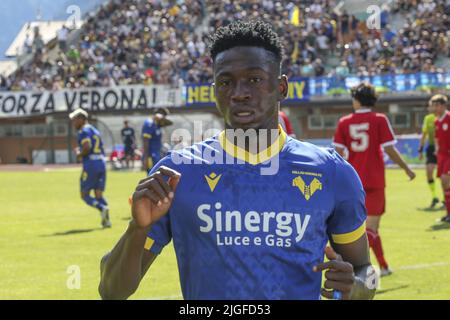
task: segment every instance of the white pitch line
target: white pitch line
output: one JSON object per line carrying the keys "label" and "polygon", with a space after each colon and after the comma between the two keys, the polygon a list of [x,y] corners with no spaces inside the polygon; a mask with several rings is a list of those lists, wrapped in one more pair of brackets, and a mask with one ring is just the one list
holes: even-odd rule
{"label": "white pitch line", "polygon": [[448,262],[441,262],[426,264],[420,264],[416,265],[404,266],[396,268],[398,270],[408,270],[421,269],[434,267],[445,266],[450,265],[450,261],[446,261]]}

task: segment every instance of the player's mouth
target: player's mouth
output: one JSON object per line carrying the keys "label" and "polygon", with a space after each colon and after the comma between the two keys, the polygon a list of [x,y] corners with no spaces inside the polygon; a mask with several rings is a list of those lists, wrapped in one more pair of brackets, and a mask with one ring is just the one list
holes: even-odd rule
{"label": "player's mouth", "polygon": [[236,110],[232,112],[232,115],[234,122],[242,124],[247,124],[253,122],[255,118],[255,112],[251,110]]}

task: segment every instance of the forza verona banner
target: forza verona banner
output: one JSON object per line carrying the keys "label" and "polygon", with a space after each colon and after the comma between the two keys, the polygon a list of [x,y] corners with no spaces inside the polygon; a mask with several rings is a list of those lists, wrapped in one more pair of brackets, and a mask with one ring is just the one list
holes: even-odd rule
{"label": "forza verona banner", "polygon": [[0,92],[0,117],[21,117],[46,114],[57,112],[69,112],[77,108],[82,108],[88,111],[124,111],[150,109],[152,108],[182,106],[181,89],[175,89],[165,85],[154,85],[150,86],[138,85],[130,85],[128,86],[122,86],[102,88],[88,88],[72,90],[48,91],[38,91],[14,92],[8,91]]}

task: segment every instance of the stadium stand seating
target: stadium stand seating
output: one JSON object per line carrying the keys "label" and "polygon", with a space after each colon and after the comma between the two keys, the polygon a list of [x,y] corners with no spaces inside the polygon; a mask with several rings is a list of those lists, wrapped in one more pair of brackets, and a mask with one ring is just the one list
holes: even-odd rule
{"label": "stadium stand seating", "polygon": [[1,80],[3,90],[54,90],[64,88],[134,84],[171,84],[177,86],[186,83],[210,82],[212,75],[207,49],[207,36],[216,28],[237,19],[249,19],[258,18],[270,21],[279,34],[283,35],[286,54],[283,70],[289,77],[300,76],[326,76],[369,75],[393,73],[444,72],[450,58],[449,29],[450,3],[445,0],[426,1],[408,0],[392,2],[390,7],[384,6],[381,15],[381,29],[368,29],[366,21],[354,13],[336,10],[337,0],[290,1],[252,0],[184,0],[172,1],[150,0],[112,0],[106,2],[95,14],[88,16],[77,40],[70,44],[62,44],[56,53],[50,54],[45,47],[34,49],[34,59],[9,77]]}

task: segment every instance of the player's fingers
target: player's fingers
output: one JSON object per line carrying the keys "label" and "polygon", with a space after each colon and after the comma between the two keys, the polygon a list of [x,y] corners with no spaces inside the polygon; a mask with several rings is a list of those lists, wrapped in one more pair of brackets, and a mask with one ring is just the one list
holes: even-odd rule
{"label": "player's fingers", "polygon": [[349,283],[354,283],[355,277],[354,278],[354,273],[350,272],[338,272],[330,270],[327,270],[325,273],[325,278],[329,280],[333,280],[338,281]]}
{"label": "player's fingers", "polygon": [[139,190],[148,189],[148,188],[151,184],[154,179],[155,181],[155,177],[152,173],[152,175],[146,178],[141,180],[136,188],[136,190]]}
{"label": "player's fingers", "polygon": [[340,291],[343,295],[348,294],[351,292],[352,288],[352,284],[345,283],[337,281],[327,280],[324,283],[324,288],[329,289],[336,290]]}
{"label": "player's fingers", "polygon": [[160,174],[158,170],[155,175],[155,179],[157,180],[167,196],[170,197],[169,195],[172,191],[171,187],[170,186],[164,179],[161,173]]}
{"label": "player's fingers", "polygon": [[341,260],[342,262],[342,257],[338,254],[336,253],[332,247],[328,246],[325,249],[325,253],[326,257],[330,260]]}
{"label": "player's fingers", "polygon": [[321,263],[313,267],[313,271],[318,272],[328,269],[332,269],[337,271],[348,272],[353,272],[353,266],[349,263],[342,261],[334,260],[323,263]]}
{"label": "player's fingers", "polygon": [[144,189],[146,188],[143,185],[147,182],[149,181],[154,177],[150,176],[146,178],[139,181],[137,186],[135,190]]}
{"label": "player's fingers", "polygon": [[145,181],[149,181],[152,177],[153,176],[148,176],[145,178],[140,180],[138,184],[138,185],[147,182]]}
{"label": "player's fingers", "polygon": [[173,192],[173,196],[180,181],[181,175],[180,176],[174,177],[169,178],[168,183],[170,186]]}
{"label": "player's fingers", "polygon": [[175,170],[172,169],[165,166],[160,166],[158,170],[159,171],[163,174],[169,177],[180,177],[181,175],[180,173]]}
{"label": "player's fingers", "polygon": [[169,200],[168,196],[163,189],[160,184],[158,180],[155,178],[149,182],[149,186],[148,189],[153,191],[159,198],[162,202],[167,203],[169,202]]}
{"label": "player's fingers", "polygon": [[136,191],[133,195],[133,202],[145,198],[149,199],[151,201],[156,205],[160,205],[161,203],[160,199],[152,192],[151,191],[147,189],[143,189],[143,190]]}

